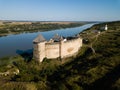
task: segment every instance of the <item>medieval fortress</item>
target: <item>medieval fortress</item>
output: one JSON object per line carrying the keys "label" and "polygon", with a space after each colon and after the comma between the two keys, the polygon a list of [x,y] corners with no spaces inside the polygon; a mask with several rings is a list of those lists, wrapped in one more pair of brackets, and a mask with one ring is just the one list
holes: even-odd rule
{"label": "medieval fortress", "polygon": [[[78,52],[82,45],[82,37],[81,39],[79,35],[78,35],[71,37],[65,37],[67,38],[58,35],[57,33],[55,36],[48,41],[46,41],[46,40],[42,35],[38,35],[38,37],[36,37],[33,41],[33,48],[34,48],[33,52],[33,56],[38,62],[42,62],[44,58],[52,59],[57,58],[61,58],[61,59],[63,58],[72,56]],[[105,26],[100,29],[107,31],[108,30],[108,26],[106,24]],[[100,32],[99,29],[98,32]]]}
{"label": "medieval fortress", "polygon": [[42,35],[38,35],[38,37],[33,40],[33,49],[34,47],[33,55],[36,60],[40,62],[42,62],[44,58],[52,59],[57,58],[63,58],[72,56],[77,53],[80,48],[81,48],[82,44],[82,39],[78,36],[80,35],[77,35],[73,37],[67,37],[67,38],[60,36],[57,34],[54,36],[53,37],[53,38],[48,41],[46,41],[46,40]]}

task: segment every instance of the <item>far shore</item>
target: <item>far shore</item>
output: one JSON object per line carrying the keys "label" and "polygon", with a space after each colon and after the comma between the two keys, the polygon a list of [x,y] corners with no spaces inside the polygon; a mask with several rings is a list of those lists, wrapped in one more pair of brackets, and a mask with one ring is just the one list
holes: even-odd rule
{"label": "far shore", "polygon": [[69,21],[71,22],[67,21],[57,21],[53,22],[51,21],[37,22],[31,22],[23,21],[25,22],[21,21],[11,21],[13,22],[7,21],[0,21],[0,37],[9,35],[13,34],[28,33],[43,31],[47,31],[51,30],[62,29],[69,28],[78,27],[92,22],[81,22]]}

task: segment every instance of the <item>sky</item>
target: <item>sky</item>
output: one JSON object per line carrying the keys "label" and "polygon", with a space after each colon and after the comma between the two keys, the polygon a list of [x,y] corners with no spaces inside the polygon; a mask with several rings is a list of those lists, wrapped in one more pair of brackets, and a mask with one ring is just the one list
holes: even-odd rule
{"label": "sky", "polygon": [[120,20],[120,0],[0,0],[0,20],[20,20],[37,21],[113,21]]}

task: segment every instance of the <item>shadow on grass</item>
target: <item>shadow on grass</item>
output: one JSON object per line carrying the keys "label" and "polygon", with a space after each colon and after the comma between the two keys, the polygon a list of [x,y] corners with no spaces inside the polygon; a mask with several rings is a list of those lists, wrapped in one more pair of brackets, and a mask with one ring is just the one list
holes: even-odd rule
{"label": "shadow on grass", "polygon": [[112,71],[108,73],[103,77],[97,80],[89,86],[87,87],[89,88],[84,90],[117,90],[111,86],[120,78],[120,65],[119,65],[115,67]]}
{"label": "shadow on grass", "polygon": [[16,50],[16,53],[23,57],[26,62],[28,62],[32,60],[33,56],[33,49],[29,49],[24,51],[22,50]]}
{"label": "shadow on grass", "polygon": [[93,67],[97,65],[98,64],[98,60],[96,60],[96,58],[93,59],[89,61],[86,57],[87,56],[92,54],[92,52],[90,48],[88,48],[84,54],[85,55],[80,56],[76,58],[72,61],[67,63],[63,66],[62,66],[56,71],[52,74],[53,75],[48,76],[48,82],[49,80],[52,84],[54,82],[63,80],[64,82],[65,79],[73,74],[76,75],[74,74],[78,74],[70,71],[72,70],[75,70],[79,72],[85,71],[84,72],[88,70],[88,67]]}

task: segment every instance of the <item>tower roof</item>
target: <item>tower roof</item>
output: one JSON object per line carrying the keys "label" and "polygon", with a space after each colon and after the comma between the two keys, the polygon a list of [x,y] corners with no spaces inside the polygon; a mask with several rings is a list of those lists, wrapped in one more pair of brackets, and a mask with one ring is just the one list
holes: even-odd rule
{"label": "tower roof", "polygon": [[47,41],[46,40],[41,34],[40,34],[32,41],[36,43]]}
{"label": "tower roof", "polygon": [[59,41],[63,38],[57,34],[55,34],[52,39],[55,41]]}

